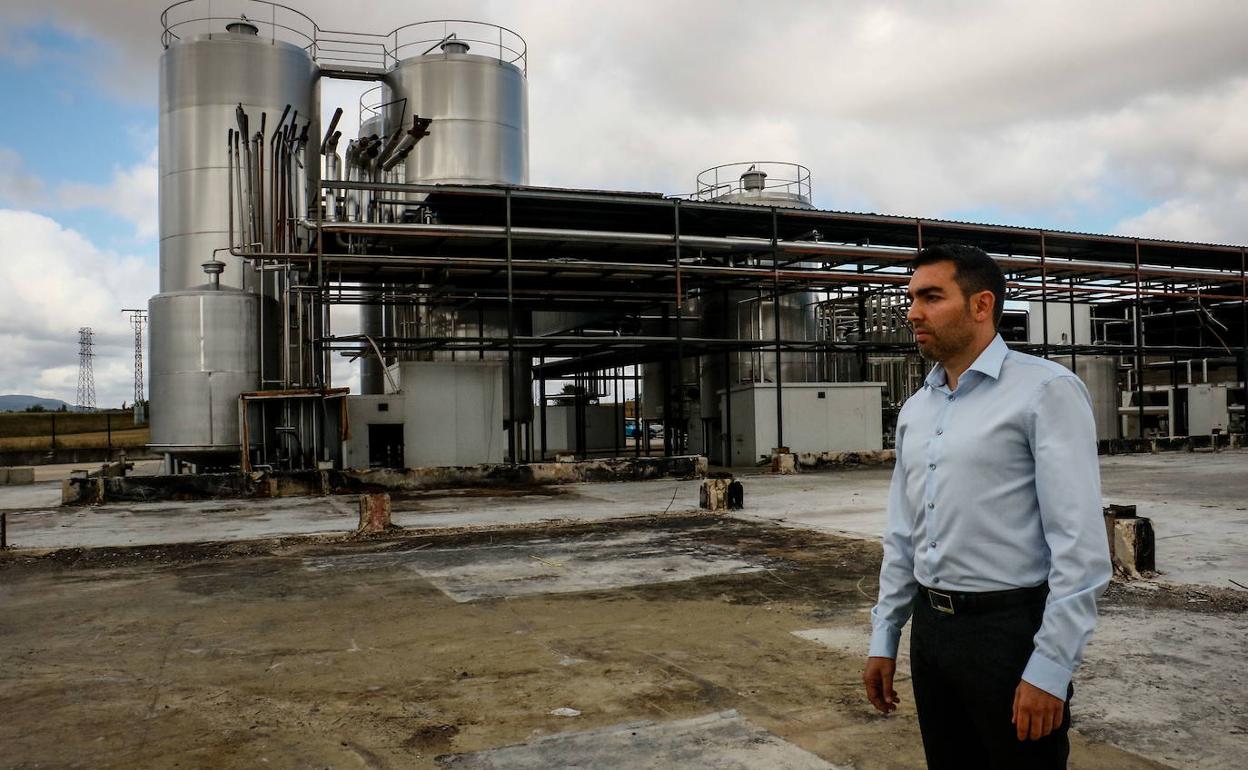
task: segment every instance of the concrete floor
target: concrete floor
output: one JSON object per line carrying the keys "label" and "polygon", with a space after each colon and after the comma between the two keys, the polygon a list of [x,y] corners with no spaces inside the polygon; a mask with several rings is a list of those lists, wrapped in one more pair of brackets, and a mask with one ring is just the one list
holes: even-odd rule
{"label": "concrete floor", "polygon": [[[690,517],[698,482],[672,481],[574,485],[533,493],[440,492],[395,499],[395,520],[409,530],[399,537],[357,541],[340,536],[356,523],[352,498],[321,498],[128,505],[61,510],[58,484],[0,488],[14,550],[0,558],[0,660],[0,742],[6,767],[383,767],[591,767],[608,747],[617,767],[911,767],[921,764],[904,657],[901,662],[902,710],[892,718],[876,717],[859,693],[889,469],[861,469],[786,477],[745,475],[746,511],[735,517]],[[1108,457],[1101,460],[1106,502],[1137,504],[1157,529],[1159,578],[1112,587],[1076,683],[1073,767],[1224,767],[1238,764],[1248,735],[1248,706],[1244,702],[1248,594],[1229,581],[1248,584],[1248,452]],[[755,756],[719,752],[726,745],[764,752]],[[39,549],[78,548],[42,556]]]}

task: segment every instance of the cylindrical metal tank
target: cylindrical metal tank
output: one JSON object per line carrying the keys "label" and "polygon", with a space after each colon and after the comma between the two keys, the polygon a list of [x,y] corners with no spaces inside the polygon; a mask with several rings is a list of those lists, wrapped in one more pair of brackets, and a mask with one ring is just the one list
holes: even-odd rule
{"label": "cylindrical metal tank", "polygon": [[151,448],[159,453],[182,454],[237,452],[240,448],[239,423],[239,394],[259,388],[259,353],[258,346],[259,296],[227,287],[216,289],[206,285],[186,290],[157,294],[149,301],[151,388]]}
{"label": "cylindrical metal tank", "polygon": [[[296,45],[256,35],[254,26],[232,24],[236,32],[219,31],[172,41],[162,55],[160,67],[159,172],[160,292],[178,291],[203,283],[201,263],[212,258],[213,250],[228,246],[230,178],[227,147],[227,132],[237,125],[235,110],[240,103],[249,116],[249,132],[259,131],[262,115],[266,115],[266,130],[272,132],[287,105],[298,113],[300,125],[310,117],[308,158],[318,157],[320,132],[316,65],[306,50]],[[239,259],[230,257],[220,281],[222,285],[254,291],[255,274]],[[315,183],[317,176],[314,163],[307,165]]]}
{"label": "cylindrical metal tank", "polygon": [[[309,120],[307,158],[319,154],[319,104],[316,66],[305,48],[258,34],[256,25],[236,22],[219,31],[179,38],[168,34],[160,66],[159,159],[160,293],[151,299],[151,441],[154,449],[176,455],[231,452],[239,449],[238,395],[259,388],[262,352],[266,362],[265,378],[275,379],[280,342],[275,331],[279,291],[272,279],[265,281],[244,261],[221,252],[220,291],[204,287],[203,263],[217,258],[216,251],[230,246],[231,173],[227,139],[230,129],[237,128],[236,110],[240,105],[249,118],[248,132],[265,131],[264,148],[288,106],[300,126]],[[267,350],[258,349],[259,293],[266,297]],[[243,207],[234,196],[235,244],[244,243],[239,224]],[[261,189],[270,190],[273,162],[266,157]],[[317,163],[308,164],[311,185],[318,181]]]}
{"label": "cylindrical metal tank", "polygon": [[[430,47],[428,53],[401,59],[386,77],[384,124],[387,131],[409,126],[414,115],[434,120],[429,135],[420,141],[405,161],[405,180],[409,183],[528,184],[528,123],[527,82],[522,59],[516,61],[501,47],[472,40],[482,26],[498,29],[489,25],[475,25],[456,38],[442,32],[442,41]],[[422,50],[418,45],[408,50]]]}
{"label": "cylindrical metal tank", "polygon": [[[701,335],[706,338],[769,341],[776,340],[777,314],[779,319],[779,337],[784,340],[815,340],[818,294],[814,292],[795,292],[781,296],[778,305],[770,295],[752,290],[710,292],[702,298],[698,310],[702,320]],[[713,463],[724,462],[720,420],[722,392],[742,382],[776,382],[778,374],[782,384],[818,381],[819,373],[814,353],[781,352],[778,373],[775,349],[763,348],[757,350],[704,356],[700,368],[698,412],[711,422],[705,450]],[[698,173],[696,199],[757,206],[812,209],[810,171],[802,165],[786,162],[757,161],[721,165]]]}
{"label": "cylindrical metal tank", "polygon": [[[402,164],[404,182],[420,184],[499,184],[522,185],[528,183],[528,114],[524,40],[513,32],[492,25],[475,22],[436,21],[409,25],[391,33],[398,45],[392,52],[399,60],[386,76],[383,92],[382,123],[386,132],[410,127],[413,116],[432,119],[429,134],[418,143]],[[399,314],[397,333],[410,336],[506,338],[507,312],[500,310],[434,308],[419,312],[409,307]],[[533,408],[531,359],[522,356],[514,363],[515,397],[509,419],[526,422],[532,418]],[[507,359],[506,351],[456,352],[454,359]],[[515,334],[528,335],[533,325],[528,313],[516,313]],[[451,352],[435,352],[433,360],[451,360]]]}
{"label": "cylindrical metal tank", "polygon": [[[1075,373],[1083,382],[1089,392],[1098,440],[1118,439],[1120,426],[1118,409],[1120,396],[1118,381],[1118,358],[1113,356],[1093,355],[1077,355]],[[1054,354],[1049,357],[1069,369],[1071,364],[1071,359],[1069,355]]]}

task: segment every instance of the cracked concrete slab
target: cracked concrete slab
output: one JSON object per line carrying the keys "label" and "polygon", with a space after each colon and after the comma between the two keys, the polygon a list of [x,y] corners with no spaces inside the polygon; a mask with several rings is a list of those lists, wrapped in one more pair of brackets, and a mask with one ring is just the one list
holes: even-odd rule
{"label": "cracked concrete slab", "polygon": [[524,744],[440,758],[439,765],[456,770],[575,770],[610,767],[616,770],[757,770],[844,770],[742,718],[734,709],[723,712],[668,722],[643,721],[610,726],[593,730],[543,736]]}
{"label": "cracked concrete slab", "polygon": [[433,584],[457,602],[531,595],[607,590],[633,586],[690,580],[703,577],[754,572],[764,567],[721,545],[700,541],[697,531],[675,535],[669,532],[653,531],[622,534],[590,533],[573,540],[544,538],[479,547],[467,552],[464,548],[435,548],[371,554],[347,554],[305,559],[303,565],[308,572],[370,570],[395,566],[412,572]]}

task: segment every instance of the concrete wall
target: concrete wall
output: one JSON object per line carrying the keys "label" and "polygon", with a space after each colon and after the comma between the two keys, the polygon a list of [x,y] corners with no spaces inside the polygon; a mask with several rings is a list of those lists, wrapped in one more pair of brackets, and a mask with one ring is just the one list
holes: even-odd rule
{"label": "concrete wall", "polygon": [[487,360],[463,362],[402,362],[393,366],[404,398],[404,425],[405,463],[408,468],[504,462],[506,455],[505,407],[507,386],[505,361]]}
{"label": "concrete wall", "polygon": [[[876,451],[883,449],[882,424],[881,383],[795,383],[784,387],[783,402],[784,442],[794,453],[855,452]],[[732,466],[752,466],[767,458],[777,443],[775,385],[757,383],[734,387],[731,392]],[[721,399],[721,418],[727,423]]]}
{"label": "concrete wall", "polygon": [[348,416],[349,436],[343,443],[343,468],[369,468],[370,445],[368,425],[373,424],[401,424],[404,420],[404,397],[400,394],[350,396],[345,399]]}
{"label": "concrete wall", "polygon": [[[1072,341],[1071,334],[1071,304],[1064,302],[1049,302],[1048,307],[1048,345],[1091,344],[1091,308],[1089,304],[1074,303],[1074,336]],[[1044,302],[1028,302],[1028,342],[1040,345],[1044,340]]]}
{"label": "concrete wall", "polygon": [[[589,404],[585,408],[586,431],[586,447],[588,451],[611,451],[618,441],[622,452],[627,444],[625,439],[623,410],[615,404]],[[549,406],[545,409],[546,421],[546,450],[548,456],[554,453],[576,451],[576,430],[575,407],[568,406]],[[535,413],[535,448],[540,447],[540,434],[543,410],[539,409]]]}

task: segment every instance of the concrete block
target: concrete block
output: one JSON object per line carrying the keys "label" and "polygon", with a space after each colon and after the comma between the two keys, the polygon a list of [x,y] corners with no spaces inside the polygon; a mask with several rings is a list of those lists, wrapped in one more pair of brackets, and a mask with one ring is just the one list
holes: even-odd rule
{"label": "concrete block", "polygon": [[7,471],[7,478],[5,483],[9,485],[25,485],[34,483],[34,467],[10,467],[6,469]]}
{"label": "concrete block", "polygon": [[701,481],[699,496],[699,507],[704,510],[715,511],[727,510],[727,491],[729,486],[734,480],[730,477],[723,477],[719,478],[709,478]]}
{"label": "concrete block", "polygon": [[1150,519],[1141,517],[1117,518],[1114,524],[1114,535],[1111,556],[1115,569],[1133,577],[1140,577],[1142,573],[1155,571],[1155,541],[1153,528]]}
{"label": "concrete block", "polygon": [[389,493],[368,493],[360,495],[359,501],[359,525],[356,533],[370,533],[383,532],[391,526],[391,502]]}
{"label": "concrete block", "polygon": [[771,463],[771,471],[776,474],[783,475],[791,475],[799,472],[800,466],[797,455],[790,452],[786,446],[773,449]]}
{"label": "concrete block", "polygon": [[95,505],[104,502],[105,496],[105,484],[103,479],[97,478],[71,478],[62,480],[62,505]]}
{"label": "concrete block", "polygon": [[726,474],[705,479],[701,484],[699,496],[699,504],[702,509],[711,511],[738,510],[743,507],[743,488],[740,482],[735,480],[731,475]]}

